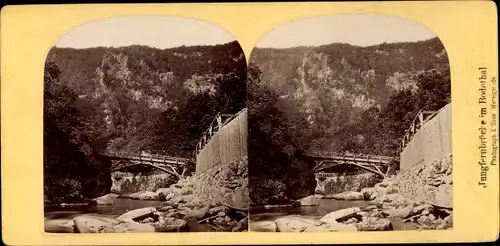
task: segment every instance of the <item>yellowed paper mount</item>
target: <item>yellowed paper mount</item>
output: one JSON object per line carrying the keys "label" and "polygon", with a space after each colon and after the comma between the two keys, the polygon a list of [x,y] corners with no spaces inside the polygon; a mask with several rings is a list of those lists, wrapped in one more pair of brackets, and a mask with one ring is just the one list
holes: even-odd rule
{"label": "yellowed paper mount", "polygon": [[421,1],[409,2],[165,4],[113,5],[41,5],[4,7],[1,12],[2,238],[8,245],[139,245],[218,244],[480,242],[497,240],[499,229],[498,113],[498,30],[496,6],[492,1]]}

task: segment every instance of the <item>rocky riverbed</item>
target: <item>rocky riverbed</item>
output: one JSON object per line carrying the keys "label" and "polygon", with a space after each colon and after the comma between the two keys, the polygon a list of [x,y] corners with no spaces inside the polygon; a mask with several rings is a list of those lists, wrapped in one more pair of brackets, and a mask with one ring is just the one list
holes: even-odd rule
{"label": "rocky riverbed", "polygon": [[[353,207],[335,210],[318,217],[298,215],[283,216],[275,219],[274,223],[267,221],[251,222],[249,226],[266,231],[291,232],[320,231],[370,231],[395,230],[394,222],[410,224],[416,229],[452,229],[452,213],[452,157],[448,156],[434,161],[430,163],[417,165],[393,177],[387,178],[373,187],[364,188],[359,191],[347,191],[330,195],[312,195],[298,200],[287,206],[318,206],[322,200],[327,199],[342,201],[367,201],[370,205],[362,207]],[[398,224],[397,228],[405,228]]]}
{"label": "rocky riverbed", "polygon": [[238,162],[227,165],[217,166],[202,173],[181,179],[176,183],[167,188],[161,188],[155,191],[142,191],[125,195],[110,194],[93,199],[94,203],[100,206],[107,205],[113,205],[116,199],[122,199],[161,201],[162,206],[148,207],[135,209],[114,217],[95,215],[83,215],[75,217],[71,221],[65,222],[58,226],[64,228],[66,232],[85,233],[139,232],[180,232],[193,231],[191,227],[204,224],[207,231],[246,231],[248,227],[248,176],[247,159]]}

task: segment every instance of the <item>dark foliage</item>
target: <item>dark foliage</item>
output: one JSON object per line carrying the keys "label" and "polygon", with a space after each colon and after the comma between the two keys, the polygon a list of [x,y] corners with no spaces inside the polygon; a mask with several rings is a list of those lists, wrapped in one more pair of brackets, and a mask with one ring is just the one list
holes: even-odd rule
{"label": "dark foliage", "polygon": [[[392,156],[399,156],[399,143],[419,110],[438,110],[450,102],[451,90],[448,59],[444,48],[438,38],[425,41],[408,43],[381,44],[364,48],[345,44],[333,44],[317,47],[300,47],[285,49],[255,49],[250,60],[254,62],[248,69],[249,137],[250,192],[252,201],[255,205],[278,203],[280,199],[295,199],[309,195],[314,191],[315,182],[312,170],[314,163],[301,158],[296,154],[306,150],[316,150],[342,153],[346,152]],[[359,97],[366,105],[358,105],[351,100]]]}
{"label": "dark foliage", "polygon": [[183,47],[162,50],[145,46],[132,46],[116,48],[106,48],[102,47],[85,49],[53,48],[49,53],[46,64],[44,113],[45,131],[44,141],[45,161],[45,184],[47,199],[73,194],[86,197],[109,191],[109,163],[98,154],[139,154],[144,151],[149,153],[191,158],[199,139],[217,113],[236,113],[246,107],[246,64],[243,52],[236,41],[224,45]]}

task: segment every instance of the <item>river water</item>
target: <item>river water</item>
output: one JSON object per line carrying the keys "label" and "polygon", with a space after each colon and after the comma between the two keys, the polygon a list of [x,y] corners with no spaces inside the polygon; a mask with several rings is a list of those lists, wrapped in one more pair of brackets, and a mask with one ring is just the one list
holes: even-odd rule
{"label": "river water", "polygon": [[[366,207],[375,204],[367,201],[351,201],[328,199],[320,199],[319,205],[317,206],[284,207],[278,207],[270,208],[258,207],[250,208],[250,231],[271,231],[269,225],[273,223],[277,219],[289,215],[300,215],[304,217],[318,219],[331,212],[342,209],[354,207],[358,207],[362,209]],[[416,225],[407,223],[403,223],[400,219],[388,218],[393,225],[394,230],[413,230],[417,229]]]}
{"label": "river water", "polygon": [[[163,201],[139,200],[134,200],[121,198],[117,198],[113,205],[93,205],[71,206],[66,207],[56,206],[45,206],[44,210],[45,224],[45,232],[62,233],[72,232],[64,224],[71,221],[74,218],[81,215],[94,215],[102,217],[116,218],[127,211],[147,207],[151,207],[160,208],[165,206]],[[199,224],[194,221],[187,221],[190,231],[212,231],[213,229],[209,226],[205,224]]]}

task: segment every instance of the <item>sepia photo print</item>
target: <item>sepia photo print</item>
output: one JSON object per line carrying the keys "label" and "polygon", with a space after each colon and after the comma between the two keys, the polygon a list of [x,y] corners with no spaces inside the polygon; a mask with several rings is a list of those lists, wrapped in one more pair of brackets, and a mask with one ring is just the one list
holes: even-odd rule
{"label": "sepia photo print", "polygon": [[246,111],[246,58],[238,42],[225,30],[213,24],[187,18],[163,16],[128,16],[97,20],[85,23],[66,32],[48,52],[45,65],[44,88],[44,199],[45,231],[53,233],[94,233],[248,231],[248,188]]}
{"label": "sepia photo print", "polygon": [[295,232],[416,230],[452,228],[451,96],[450,69],[446,50],[438,37],[425,27],[408,20],[381,15],[359,14],[342,14],[312,17],[291,21],[278,26],[263,37],[252,52],[248,67],[248,131],[249,145],[250,231]]}

